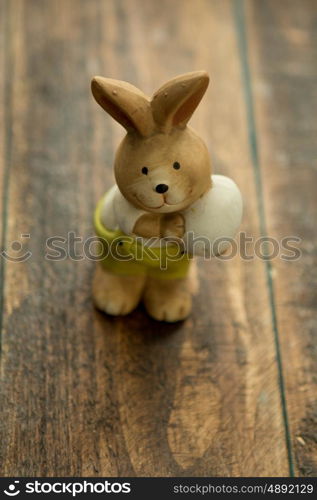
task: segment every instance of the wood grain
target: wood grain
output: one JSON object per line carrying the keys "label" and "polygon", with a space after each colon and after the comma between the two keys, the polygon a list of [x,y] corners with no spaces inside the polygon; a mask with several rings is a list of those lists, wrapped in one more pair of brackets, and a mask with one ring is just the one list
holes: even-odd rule
{"label": "wood grain", "polygon": [[[1,78],[0,83],[0,174],[0,187],[3,200],[4,187],[3,183],[4,177],[5,153],[6,134],[6,130],[7,116],[6,117],[4,102],[5,104],[5,78]],[[6,43],[7,39],[5,27],[5,3],[0,1],[0,62],[1,74],[5,76],[5,60],[8,50]],[[3,205],[2,207],[1,213],[3,213]],[[1,224],[1,231],[2,229],[2,222]]]}
{"label": "wood grain", "polygon": [[316,251],[317,231],[316,224],[317,202],[316,197],[317,167],[317,95],[316,90],[317,68],[317,36],[316,29],[317,15],[316,2],[311,0],[278,2],[271,0],[267,2],[250,1],[247,5],[248,30],[250,43],[250,52],[261,169],[263,179],[267,233],[280,241],[287,236],[296,236],[302,240],[295,245],[302,252],[298,260],[275,259],[272,263],[272,278],[274,290],[276,315],[285,383],[285,393],[295,474],[303,476],[317,476],[317,349],[317,321],[316,314],[317,296]]}
{"label": "wood grain", "polygon": [[244,261],[239,258],[199,263],[200,289],[195,298],[194,314],[185,324],[165,325],[151,321],[141,308],[126,319],[104,317],[92,308],[90,286],[94,262],[85,259],[48,260],[44,258],[46,238],[55,235],[66,237],[70,231],[84,238],[92,234],[91,216],[96,202],[113,181],[112,161],[122,130],[96,106],[89,94],[90,76],[97,74],[128,80],[150,94],[163,82],[179,73],[203,68],[211,73],[212,85],[191,123],[205,138],[211,152],[215,171],[233,177],[241,188],[246,204],[243,230],[257,238],[260,233],[257,193],[249,150],[247,118],[232,3],[228,1],[150,1],[15,0],[9,2],[13,52],[12,77],[12,138],[8,200],[8,242],[16,240],[22,232],[32,234],[25,245],[33,254],[25,263],[6,262],[5,298],[2,340],[1,377],[0,469],[2,475],[75,476],[258,476],[286,476],[289,472],[272,315],[265,263],[258,259]]}
{"label": "wood grain", "polygon": [[[0,4],[0,69],[2,77],[0,80],[0,191],[1,195],[0,205],[1,209],[0,222],[0,247],[1,255],[5,247],[6,227],[6,197],[8,177],[8,143],[10,143],[10,111],[11,107],[8,103],[10,96],[8,92],[9,86],[10,74],[6,73],[7,58],[10,57],[9,36],[10,25],[6,21],[7,5],[3,0]],[[5,263],[0,254],[0,354],[1,352],[1,341],[3,310],[3,286],[5,267]]]}

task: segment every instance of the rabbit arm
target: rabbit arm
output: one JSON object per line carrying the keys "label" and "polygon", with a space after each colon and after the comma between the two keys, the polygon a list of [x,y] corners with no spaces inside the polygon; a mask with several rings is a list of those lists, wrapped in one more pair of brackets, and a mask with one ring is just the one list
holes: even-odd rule
{"label": "rabbit arm", "polygon": [[160,214],[145,213],[140,217],[138,218],[132,230],[135,235],[140,236],[144,238],[159,238],[161,233]]}
{"label": "rabbit arm", "polygon": [[230,178],[215,174],[212,178],[212,187],[204,196],[182,214],[185,216],[186,232],[183,239],[186,250],[193,255],[204,256],[208,256],[216,255],[223,252],[231,244],[228,240],[234,237],[240,225],[242,216],[242,198],[238,187]]}
{"label": "rabbit arm", "polygon": [[180,213],[162,214],[145,213],[137,220],[133,230],[133,234],[146,238],[153,238],[175,237],[179,238],[183,236],[185,231],[184,217]]}
{"label": "rabbit arm", "polygon": [[183,217],[179,214],[154,214],[145,212],[136,208],[127,201],[123,196],[115,184],[105,195],[101,210],[101,221],[107,229],[114,230],[119,229],[127,235],[136,235],[145,238],[160,238],[166,236],[176,236],[181,237],[184,233]]}

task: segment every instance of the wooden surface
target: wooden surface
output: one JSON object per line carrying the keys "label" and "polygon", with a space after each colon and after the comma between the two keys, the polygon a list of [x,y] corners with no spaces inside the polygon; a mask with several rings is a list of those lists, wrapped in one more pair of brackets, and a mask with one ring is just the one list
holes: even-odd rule
{"label": "wooden surface", "polygon": [[[1,244],[13,257],[19,254],[10,245],[17,239],[33,256],[21,264],[1,258],[1,302],[0,475],[61,476],[279,476],[317,474],[317,368],[316,155],[317,3],[313,0],[235,0],[152,0],[1,0],[0,5],[0,78],[1,212]],[[70,231],[85,239],[93,233],[91,218],[96,201],[113,182],[112,165],[114,152],[123,132],[91,99],[88,81],[95,74],[129,80],[149,94],[171,76],[196,69],[207,69],[213,82],[191,123],[206,139],[216,172],[232,176],[240,186],[245,200],[245,212],[242,230],[255,238],[268,235],[280,241],[285,236],[300,236],[302,256],[296,261],[233,258],[199,263],[200,286],[196,296],[193,315],[184,324],[166,325],[149,320],[141,307],[126,319],[112,319],[93,310],[90,288],[94,262],[69,258],[59,261],[45,260],[45,239],[55,235],[66,238]]]}

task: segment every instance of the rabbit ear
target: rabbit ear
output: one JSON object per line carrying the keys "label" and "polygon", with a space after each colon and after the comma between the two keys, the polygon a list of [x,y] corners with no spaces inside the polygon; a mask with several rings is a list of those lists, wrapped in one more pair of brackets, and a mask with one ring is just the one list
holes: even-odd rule
{"label": "rabbit ear", "polygon": [[185,127],[187,123],[203,96],[209,84],[209,75],[204,71],[197,71],[178,76],[165,84],[155,93],[152,99],[151,104],[154,119],[158,126],[166,130],[174,126],[181,127]]}
{"label": "rabbit ear", "polygon": [[97,76],[92,79],[91,86],[92,93],[98,104],[102,107],[129,132],[137,131],[143,136],[150,135],[154,129],[154,125],[150,103],[148,98],[138,89],[129,83],[122,81]]}

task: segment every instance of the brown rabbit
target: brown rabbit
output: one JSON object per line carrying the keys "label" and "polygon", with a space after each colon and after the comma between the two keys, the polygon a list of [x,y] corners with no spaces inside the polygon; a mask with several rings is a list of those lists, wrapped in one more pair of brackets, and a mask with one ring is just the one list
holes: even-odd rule
{"label": "brown rabbit", "polygon": [[[191,296],[188,274],[191,255],[206,253],[205,243],[194,246],[185,239],[190,232],[195,236],[204,237],[211,242],[220,237],[234,236],[241,219],[242,205],[240,193],[233,181],[222,176],[211,176],[211,167],[208,151],[203,141],[187,124],[208,87],[209,79],[207,72],[201,71],[179,76],[162,86],[150,99],[135,87],[125,82],[99,77],[92,79],[92,92],[97,102],[116,120],[125,127],[127,133],[117,150],[114,167],[117,185],[112,188],[99,203],[95,216],[96,229],[108,250],[96,270],[93,286],[94,301],[98,308],[111,315],[124,315],[132,311],[142,298],[148,312],[153,318],[172,322],[186,318],[191,309]],[[137,260],[136,254],[141,248],[154,251]],[[174,243],[179,240],[183,242],[182,248]],[[173,242],[166,242],[166,238],[174,238]],[[109,244],[112,249],[109,255]]]}

